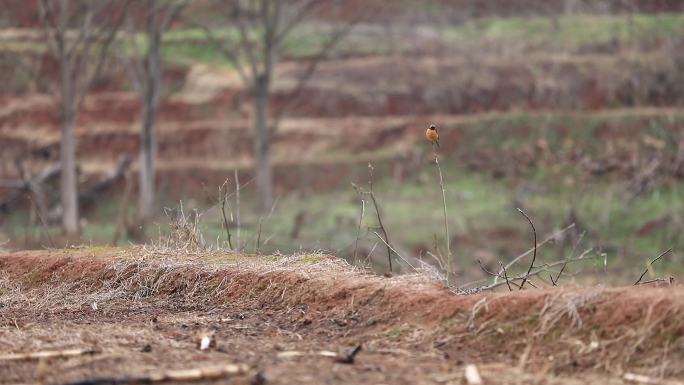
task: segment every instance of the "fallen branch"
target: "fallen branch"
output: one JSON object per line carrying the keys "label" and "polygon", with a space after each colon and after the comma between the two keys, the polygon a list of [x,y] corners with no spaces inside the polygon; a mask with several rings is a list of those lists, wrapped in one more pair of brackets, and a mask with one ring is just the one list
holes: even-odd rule
{"label": "fallen branch", "polygon": [[[553,286],[556,286],[560,279],[562,274],[567,266],[566,262],[561,268],[558,274],[554,280],[553,277],[554,276],[550,276]],[[583,238],[586,232],[582,232],[574,246],[568,258],[571,258],[574,254]]]}
{"label": "fallen branch", "polygon": [[638,285],[643,285],[653,283],[661,282],[670,284],[670,285],[674,283],[675,280],[674,277],[669,277],[668,279],[662,278],[657,278],[645,281],[640,282]]}
{"label": "fallen branch", "polygon": [[130,168],[132,161],[131,156],[125,155],[118,160],[116,167],[106,174],[102,176],[99,180],[79,194],[79,199],[83,204],[93,202],[97,202],[102,192],[112,186],[117,181],[125,177],[126,172]]}
{"label": "fallen branch", "polygon": [[[92,185],[88,187],[78,194],[78,198],[79,206],[83,206],[96,203],[103,192],[112,186],[116,182],[124,177],[132,162],[131,157],[126,155],[121,157],[118,162],[116,167],[110,172],[103,176]],[[63,214],[63,208],[61,202],[50,209],[47,216],[49,222],[54,223],[59,221]]]}
{"label": "fallen branch", "polygon": [[661,379],[647,376],[628,372],[623,375],[623,379],[628,382],[643,384],[656,385],[684,385],[684,382]]}
{"label": "fallen branch", "polygon": [[94,349],[66,349],[68,350],[46,351],[42,351],[26,353],[12,353],[0,355],[0,361],[29,360],[34,360],[48,358],[58,358],[95,354],[100,352]]}
{"label": "fallen branch", "polygon": [[32,191],[34,186],[43,186],[61,173],[61,167],[60,163],[55,163],[49,165],[38,174],[28,180],[20,180],[0,181],[0,187],[17,190],[8,194],[3,201],[0,201],[0,211],[7,212],[14,202],[20,198],[23,192],[28,191]]}
{"label": "fallen branch", "polygon": [[[526,256],[534,251],[538,248],[555,239],[564,233],[576,226],[575,223],[573,223],[551,235],[537,245],[536,246],[538,247],[530,249],[514,258],[512,261],[505,265],[505,268],[508,269],[520,260]],[[498,279],[504,271],[502,269],[495,278],[493,283],[496,284],[498,283]]]}
{"label": "fallen branch", "polygon": [[647,266],[645,270],[634,284],[634,286],[639,285],[644,276],[645,276],[650,269],[650,268],[655,262],[659,260],[666,255],[672,252],[672,248],[670,248],[651,261]]}
{"label": "fallen branch", "polygon": [[355,357],[362,349],[362,345],[358,345],[348,353],[342,354],[336,352],[323,350],[319,351],[286,351],[278,353],[276,357],[283,359],[306,356],[317,356],[333,358],[338,363],[350,364],[354,363]]}
{"label": "fallen branch", "polygon": [[64,385],[117,385],[141,383],[182,382],[207,380],[211,380],[240,375],[251,374],[255,379],[262,378],[260,373],[243,364],[230,364],[225,366],[200,368],[180,370],[172,370],[155,373],[145,376],[128,376],[108,378],[101,378],[89,379],[63,384]]}
{"label": "fallen branch", "polygon": [[[558,261],[551,263],[546,263],[533,269],[529,274],[524,274],[519,276],[513,277],[507,277],[509,283],[514,285],[519,288],[521,287],[513,281],[519,281],[525,279],[527,276],[527,283],[534,287],[537,287],[528,279],[531,277],[535,277],[542,273],[550,271],[550,268],[558,266],[575,262],[579,262],[585,260],[585,256],[593,249],[589,249],[576,258],[574,258]],[[479,289],[480,291],[491,290],[500,286],[507,284],[507,282],[500,282],[496,281],[497,275],[494,282],[487,286],[480,287]]]}

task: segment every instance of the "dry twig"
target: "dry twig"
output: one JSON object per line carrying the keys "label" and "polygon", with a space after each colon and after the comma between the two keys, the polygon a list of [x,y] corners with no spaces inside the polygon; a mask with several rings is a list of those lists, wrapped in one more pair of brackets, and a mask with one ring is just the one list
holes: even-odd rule
{"label": "dry twig", "polygon": [[226,212],[225,208],[227,201],[229,197],[228,193],[223,191],[224,187],[226,187],[228,180],[226,179],[223,184],[219,188],[219,197],[221,204],[221,211],[227,235],[227,239],[230,250],[234,250],[232,242],[232,236],[230,230],[230,226],[228,221]]}
{"label": "dry twig", "polygon": [[678,381],[670,381],[662,379],[647,376],[628,372],[623,375],[623,379],[628,382],[651,385],[684,385],[684,382]]}
{"label": "dry twig", "polygon": [[[555,239],[576,226],[574,222],[564,228],[549,236],[537,245],[537,247],[528,250],[514,258],[513,260],[505,265],[505,268],[508,269],[520,260],[526,256],[534,251],[538,248]],[[498,280],[503,272],[502,269],[495,278],[493,284],[498,284]]]}
{"label": "dry twig", "polygon": [[512,289],[510,285],[509,279],[508,278],[506,269],[502,262],[499,261],[500,265],[504,275],[505,281],[508,287],[509,291],[512,291]]}
{"label": "dry twig", "polygon": [[[659,260],[666,255],[672,252],[672,248],[669,248],[669,249],[660,254],[660,255],[651,261],[647,266],[645,270],[634,284],[634,286],[639,285],[644,276],[647,274],[650,269],[650,268],[655,262]],[[657,280],[652,280],[652,282],[659,281]]]}
{"label": "dry twig", "polygon": [[388,243],[376,232],[373,233],[393,252],[401,260],[405,263],[415,271],[417,271],[417,269],[405,258],[400,254]]}
{"label": "dry twig", "polygon": [[[552,281],[553,286],[557,286],[557,282],[558,283],[561,276],[567,266],[567,263],[564,263],[557,275],[555,279],[554,279],[552,275],[550,275],[551,283]],[[582,233],[579,237],[572,250],[569,257],[566,261],[573,256],[577,248],[581,242],[586,232],[582,232]]]}
{"label": "dry twig", "polygon": [[383,241],[387,247],[388,260],[389,268],[389,273],[391,274],[393,270],[392,267],[392,249],[390,245],[389,237],[385,227],[382,221],[380,208],[375,197],[373,187],[373,166],[369,162],[368,166],[369,170],[369,191],[365,192],[371,197],[376,213],[379,227],[382,232],[384,237]]}
{"label": "dry twig", "polygon": [[99,352],[94,349],[66,349],[68,350],[45,351],[41,351],[26,353],[12,353],[0,355],[0,361],[30,360],[49,358],[59,358],[95,354]]}
{"label": "dry twig", "polygon": [[358,244],[361,232],[361,229],[364,215],[365,211],[365,201],[362,196],[361,199],[361,207],[356,237],[355,242],[353,257],[353,263],[357,265],[357,260]]}
{"label": "dry twig", "polygon": [[532,221],[528,215],[521,209],[517,207],[517,209],[528,221],[532,229],[534,238],[533,256],[527,272],[521,283],[519,290],[522,290],[529,277],[530,273],[534,267],[534,264],[536,260],[537,252],[537,235],[535,227]]}
{"label": "dry twig", "polygon": [[261,374],[250,369],[247,365],[241,364],[231,364],[218,367],[209,367],[180,370],[172,370],[155,373],[150,374],[146,376],[128,376],[109,378],[103,378],[89,379],[63,384],[66,385],[117,385],[143,383],[148,384],[152,383],[171,382],[183,382],[207,380],[211,380],[252,373],[255,378],[261,378]]}

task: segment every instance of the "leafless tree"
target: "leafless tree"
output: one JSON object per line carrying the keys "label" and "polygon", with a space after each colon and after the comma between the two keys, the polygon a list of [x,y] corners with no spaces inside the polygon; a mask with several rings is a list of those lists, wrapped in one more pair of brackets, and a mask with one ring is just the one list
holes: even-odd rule
{"label": "leafless tree", "polygon": [[[271,142],[279,117],[283,115],[283,110],[271,111],[270,100],[274,78],[274,69],[281,56],[284,40],[299,26],[318,12],[329,10],[334,13],[338,8],[336,2],[321,0],[213,0],[217,13],[222,16],[222,24],[237,29],[234,34],[223,34],[219,36],[210,28],[205,25],[201,25],[209,38],[235,68],[244,84],[251,92],[254,109],[254,153],[256,165],[256,184],[259,210],[265,211],[271,208],[273,201],[273,175],[270,153]],[[318,65],[337,44],[351,29],[358,19],[333,26],[323,34],[327,34],[317,53],[312,56],[294,88],[293,96],[298,94],[315,71]]]}
{"label": "leafless tree", "polygon": [[[162,82],[163,62],[161,53],[162,39],[169,26],[187,4],[186,0],[169,1],[151,0],[137,2],[130,10],[139,12],[129,12],[126,25],[127,39],[122,39],[121,56],[130,79],[141,98],[143,109],[142,122],[140,135],[138,215],[141,225],[152,219],[156,207],[155,194],[155,162],[157,151],[157,143],[155,129],[156,119],[162,91]],[[145,42],[142,48],[137,44],[139,33],[144,30]]]}
{"label": "leafless tree", "polygon": [[76,165],[76,145],[74,135],[74,127],[77,113],[89,88],[101,71],[110,46],[123,19],[124,11],[129,1],[105,0],[39,0],[39,11],[47,45],[59,69],[59,76],[53,91],[59,101],[59,107],[61,123],[61,189],[62,223],[64,231],[70,235],[78,234],[79,229],[78,191]]}

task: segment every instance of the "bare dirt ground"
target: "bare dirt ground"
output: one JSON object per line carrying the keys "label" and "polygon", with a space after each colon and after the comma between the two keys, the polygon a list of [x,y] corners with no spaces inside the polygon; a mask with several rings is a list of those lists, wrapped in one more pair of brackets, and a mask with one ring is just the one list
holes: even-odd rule
{"label": "bare dirt ground", "polygon": [[[335,258],[322,255],[268,256],[190,253],[180,256],[163,250],[98,248],[15,253],[0,256],[0,354],[79,348],[94,349],[96,354],[39,360],[0,360],[0,384],[50,383],[56,384],[102,377],[151,374],[162,370],[197,368],[235,363],[248,366],[248,372],[215,383],[324,384],[464,384],[464,365],[476,364],[486,384],[621,384],[626,373],[646,375],[657,384],[678,384],[684,373],[684,291],[681,287],[575,288],[456,296],[426,275],[384,278],[356,270]],[[358,345],[363,346],[352,364],[339,363],[322,350],[343,356]],[[197,348],[204,335],[211,335],[214,342],[208,350]]]}

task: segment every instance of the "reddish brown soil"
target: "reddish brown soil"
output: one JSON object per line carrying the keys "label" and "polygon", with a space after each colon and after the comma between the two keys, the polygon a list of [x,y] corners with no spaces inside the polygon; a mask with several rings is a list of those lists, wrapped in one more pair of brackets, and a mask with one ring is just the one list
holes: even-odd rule
{"label": "reddish brown soil", "polygon": [[[550,384],[617,383],[627,371],[667,378],[682,378],[684,353],[684,291],[679,287],[655,288],[575,288],[466,296],[451,295],[442,285],[421,276],[386,278],[368,275],[328,256],[265,257],[210,253],[181,256],[169,251],[139,249],[92,249],[18,253],[0,256],[0,353],[75,348],[96,348],[96,355],[35,361],[0,361],[0,383],[58,383],[102,376],[145,374],[160,369],[190,368],[229,363],[246,364],[262,373],[268,383],[372,383],[422,384],[461,383],[464,364],[476,363],[487,384],[524,383]],[[343,352],[361,343],[363,349],[350,366],[314,353],[323,350]],[[217,345],[204,352],[196,347],[203,334],[213,334]],[[228,383],[246,383],[251,380],[243,375]],[[303,356],[286,358],[286,351],[304,352]]]}

